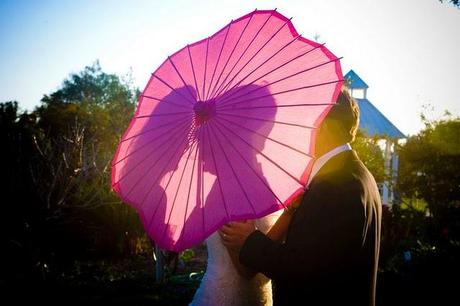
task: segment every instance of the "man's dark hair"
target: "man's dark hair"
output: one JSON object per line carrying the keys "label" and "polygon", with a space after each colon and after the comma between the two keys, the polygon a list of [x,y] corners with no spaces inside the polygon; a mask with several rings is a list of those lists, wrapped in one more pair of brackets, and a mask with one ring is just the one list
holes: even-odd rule
{"label": "man's dark hair", "polygon": [[354,141],[358,128],[359,124],[359,115],[360,113],[359,108],[355,100],[351,97],[346,88],[341,90],[341,91],[338,97],[337,102],[332,108],[326,117],[324,122],[334,135],[337,141],[344,143],[350,142]]}

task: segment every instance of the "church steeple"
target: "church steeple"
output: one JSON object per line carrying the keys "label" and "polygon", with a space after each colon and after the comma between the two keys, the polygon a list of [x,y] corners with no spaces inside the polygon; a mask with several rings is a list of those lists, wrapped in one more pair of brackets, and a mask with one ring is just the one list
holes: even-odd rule
{"label": "church steeple", "polygon": [[381,185],[382,204],[390,204],[394,203],[394,198],[393,187],[396,183],[398,164],[398,157],[395,149],[395,145],[399,139],[407,137],[371,103],[367,98],[367,90],[369,87],[352,69],[343,77],[351,95],[357,103],[360,110],[359,127],[363,134],[369,137],[376,137],[381,139],[385,139],[384,164],[384,170],[386,175],[386,179]]}
{"label": "church steeple", "polygon": [[346,85],[350,91],[350,95],[354,98],[361,99],[366,99],[368,86],[353,70],[350,70],[344,77]]}

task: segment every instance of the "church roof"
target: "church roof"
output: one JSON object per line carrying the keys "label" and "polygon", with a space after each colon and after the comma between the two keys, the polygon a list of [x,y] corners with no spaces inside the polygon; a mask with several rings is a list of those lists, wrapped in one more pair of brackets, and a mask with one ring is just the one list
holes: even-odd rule
{"label": "church roof", "polygon": [[351,89],[367,89],[369,86],[352,70],[350,70],[344,77],[347,87]]}
{"label": "church roof", "polygon": [[358,105],[360,109],[360,117],[359,128],[363,131],[365,135],[373,137],[375,136],[380,137],[388,137],[394,139],[406,138],[406,136],[381,113],[369,100],[365,99],[360,99],[354,98]]}

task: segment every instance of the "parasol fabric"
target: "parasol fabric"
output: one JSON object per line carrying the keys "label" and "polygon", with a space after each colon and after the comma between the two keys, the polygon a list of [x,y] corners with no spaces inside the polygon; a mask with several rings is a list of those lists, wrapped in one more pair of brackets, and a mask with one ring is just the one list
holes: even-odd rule
{"label": "parasol fabric", "polygon": [[119,196],[138,211],[148,234],[161,247],[169,250],[180,251],[202,241],[228,221],[262,217],[285,206],[293,195],[303,189],[308,179],[313,160],[316,130],[338,97],[343,81],[339,60],[325,46],[301,37],[296,31],[290,20],[274,10],[253,11],[231,22],[212,36],[185,47],[168,57],[152,75],[140,98],[135,114],[120,142],[112,163],[112,187]]}

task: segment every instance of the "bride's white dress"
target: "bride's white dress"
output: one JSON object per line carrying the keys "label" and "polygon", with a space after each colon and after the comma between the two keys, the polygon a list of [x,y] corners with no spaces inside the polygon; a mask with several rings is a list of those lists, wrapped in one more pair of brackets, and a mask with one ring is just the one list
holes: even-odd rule
{"label": "bride's white dress", "polygon": [[[240,276],[234,266],[226,248],[224,246],[218,233],[216,232],[209,237],[206,241],[208,255],[207,264],[207,268],[200,285],[190,305],[194,306],[213,305],[229,306],[246,305],[273,305],[271,280],[259,273],[250,280]],[[256,221],[256,225],[260,231],[265,232],[275,223],[281,212],[276,212],[272,214]]]}

